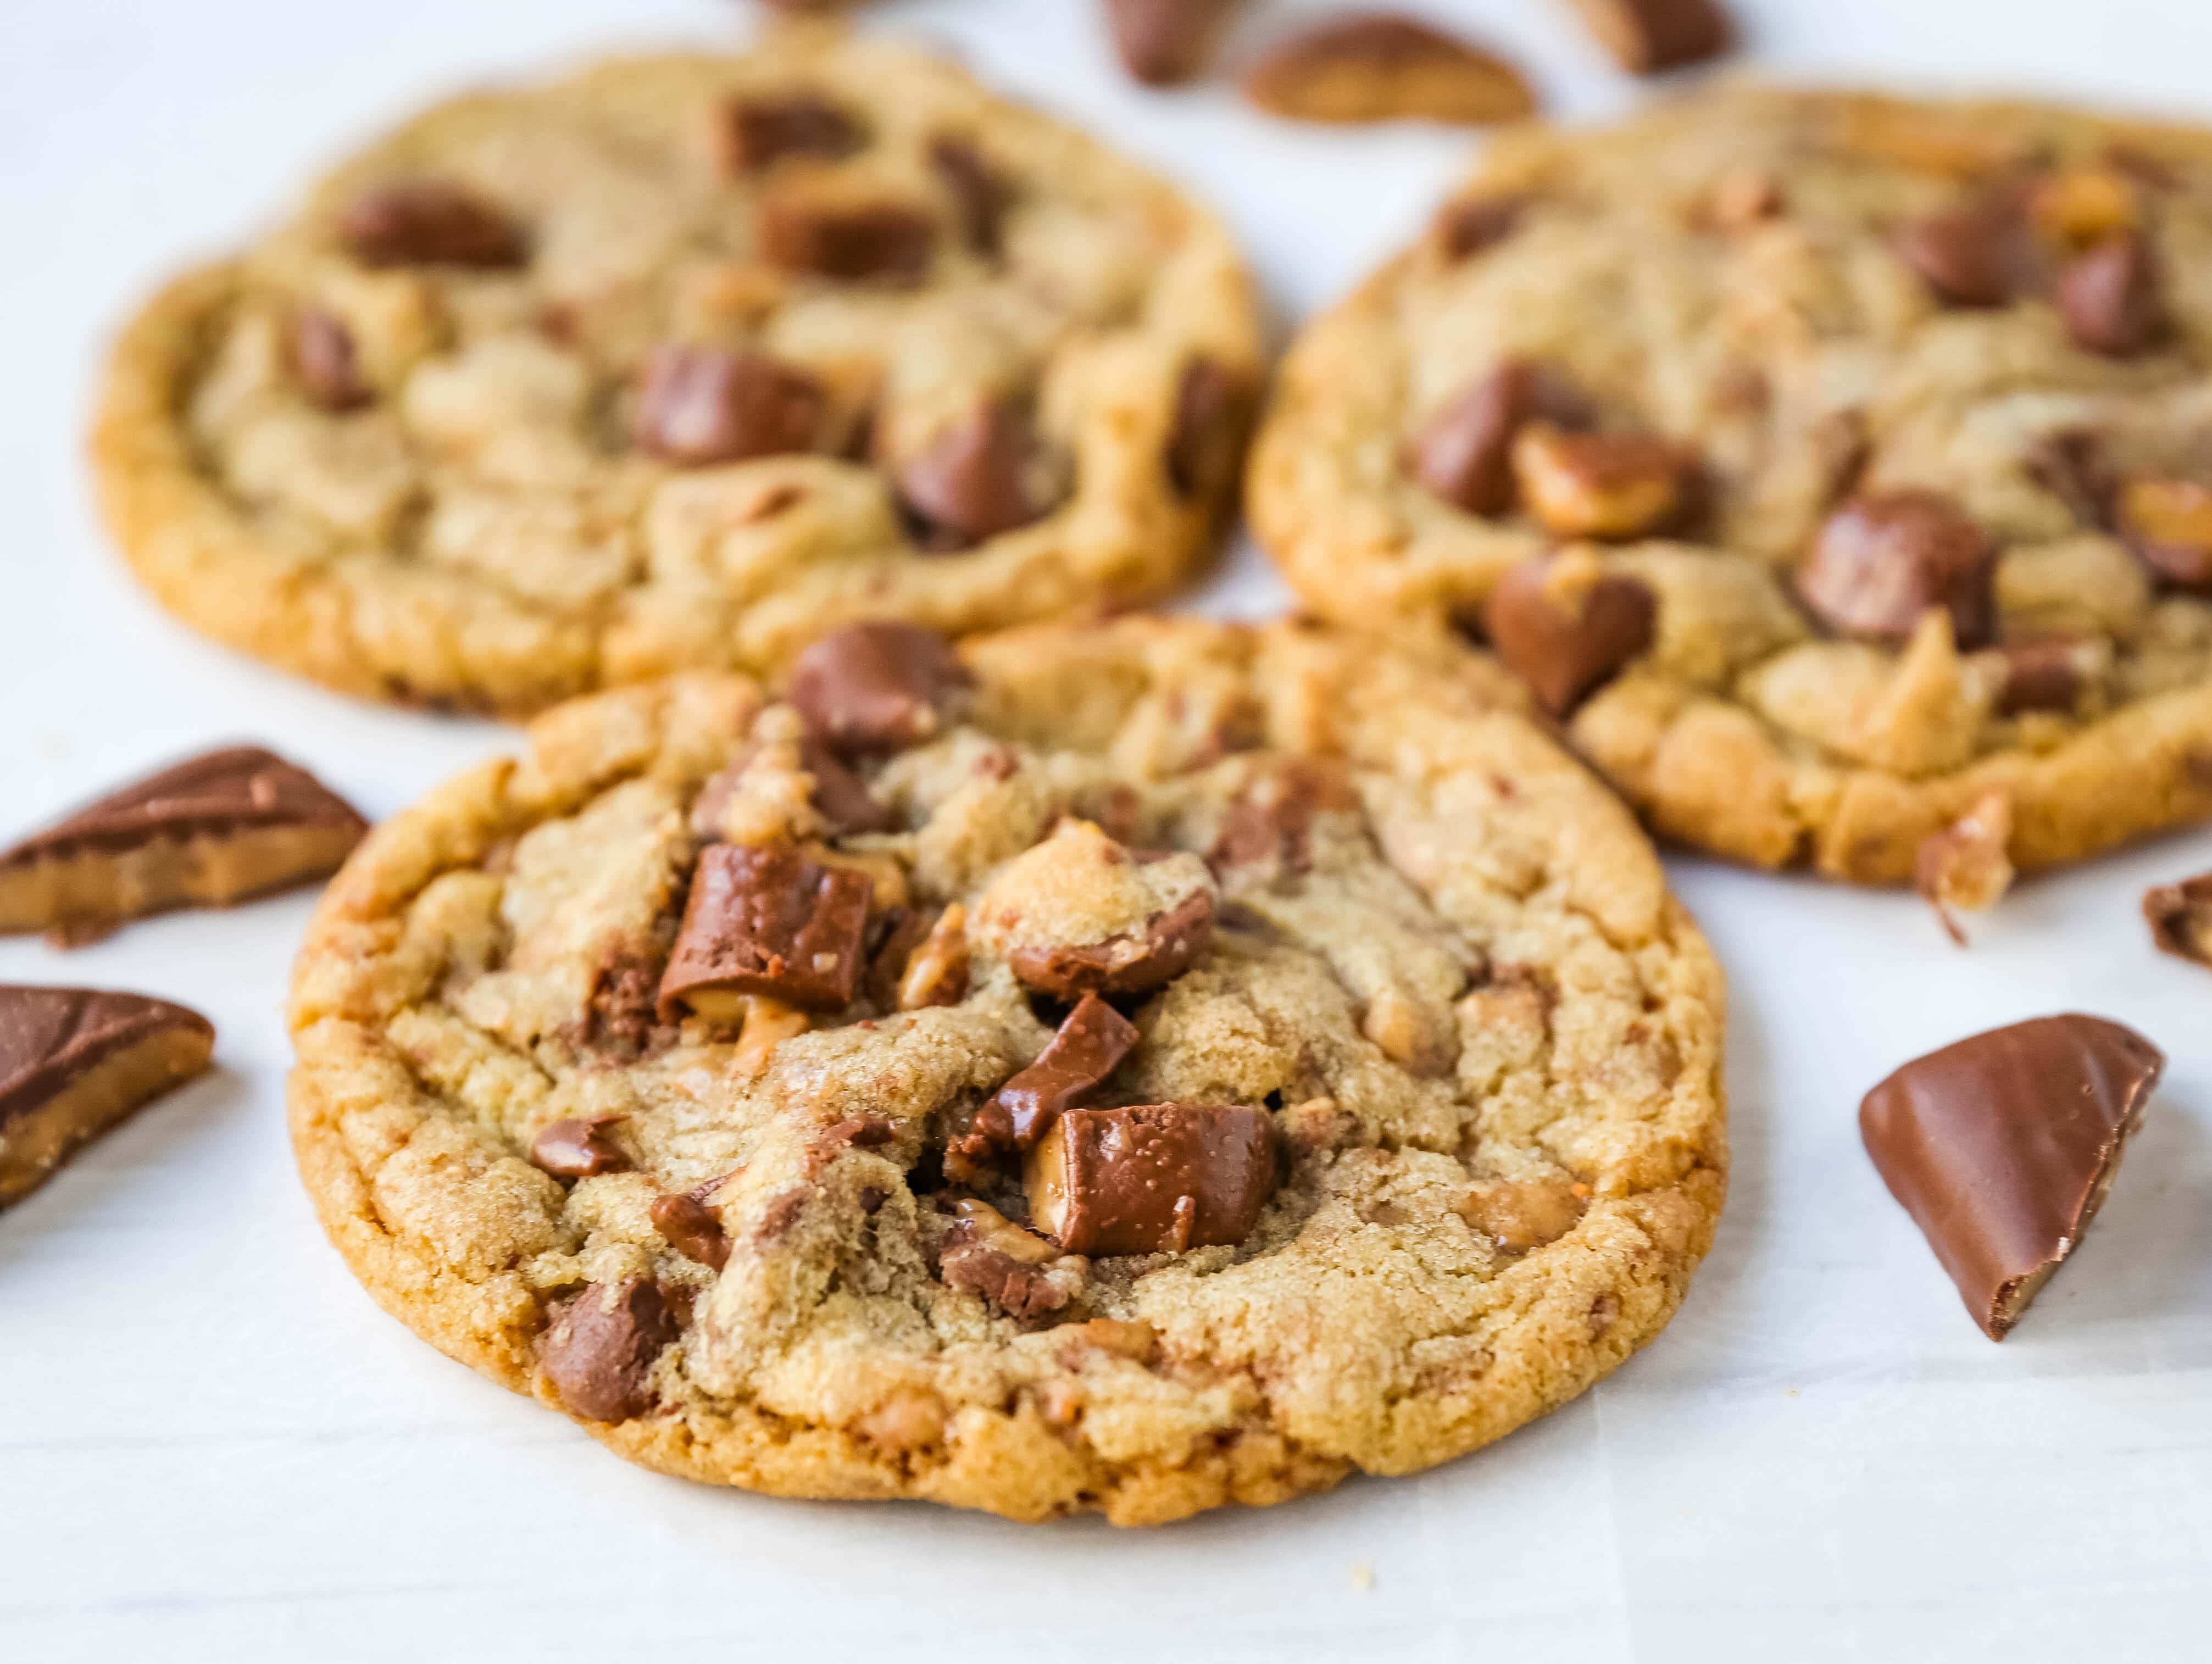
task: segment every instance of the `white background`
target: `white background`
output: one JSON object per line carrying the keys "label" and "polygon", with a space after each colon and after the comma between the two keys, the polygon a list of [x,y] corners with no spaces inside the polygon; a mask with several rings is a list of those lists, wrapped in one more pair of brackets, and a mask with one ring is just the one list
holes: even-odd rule
{"label": "white background", "polygon": [[[1669,861],[1733,976],[1734,1191],[1717,1247],[1673,1328],[1593,1394],[1489,1451],[1414,1479],[1351,1482],[1329,1497],[1134,1534],[1087,1521],[1032,1528],[915,1505],[812,1505],[685,1486],[624,1466],[562,1421],[447,1363],[375,1310],[322,1240],[293,1175],[282,1126],[282,988],[308,900],[155,920],[67,957],[27,939],[0,943],[0,979],[131,987],[189,1000],[219,1023],[218,1071],[100,1144],[0,1224],[0,1659],[874,1658],[964,1664],[984,1659],[1859,1661],[2201,1658],[2212,1576],[2212,974],[2152,955],[2135,907],[2144,885],[2212,865],[2212,835],[2196,834],[2021,886],[1959,952],[1915,901]],[[137,768],[218,739],[256,737],[300,759],[379,817],[510,740],[501,730],[356,706],[228,655],[173,626],[131,588],[92,519],[80,453],[88,389],[107,334],[164,272],[249,234],[328,159],[434,94],[620,44],[732,39],[748,19],[735,0],[14,0],[0,26],[0,834],[12,835]],[[1853,1120],[1858,1096],[1902,1059],[1998,1022],[2073,1007],[2127,1019],[2172,1054],[2167,1079],[2096,1230],[2008,1343],[1985,1341],[1862,1153]],[[1104,132],[1184,180],[1235,222],[1285,326],[1328,301],[1415,228],[1466,153],[1464,137],[1423,131],[1303,131],[1244,111],[1222,86],[1161,96],[1121,79],[1088,0],[907,0],[879,8],[881,25],[955,42],[986,77]],[[2049,89],[2212,117],[2212,7],[2185,0],[1737,0],[1759,58],[1790,75]],[[1547,0],[1437,0],[1418,7],[1508,47],[1567,116],[1602,116],[1638,96]],[[1198,599],[1213,610],[1271,611],[1282,593],[1247,548]]]}

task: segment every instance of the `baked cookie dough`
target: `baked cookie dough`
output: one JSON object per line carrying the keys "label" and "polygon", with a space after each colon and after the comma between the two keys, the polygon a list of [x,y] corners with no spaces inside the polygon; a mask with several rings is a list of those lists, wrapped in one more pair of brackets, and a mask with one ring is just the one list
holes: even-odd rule
{"label": "baked cookie dough", "polygon": [[92,446],[108,521],[137,573],[170,610],[224,643],[351,693],[434,707],[521,714],[580,692],[687,668],[765,670],[846,618],[898,616],[957,634],[1149,595],[1182,578],[1206,550],[1231,500],[1260,373],[1257,312],[1249,279],[1221,226],[1177,191],[1054,120],[991,94],[941,60],[828,25],[788,25],[750,54],[612,61],[547,85],[469,95],[429,111],[334,173],[289,222],[248,251],[169,285],[126,327],[107,370]]}
{"label": "baked cookie dough", "polygon": [[1744,86],[1671,102],[1610,131],[1526,131],[1496,144],[1423,240],[1310,328],[1291,352],[1250,469],[1255,529],[1310,606],[1340,617],[1449,616],[1490,638],[1657,829],[1737,859],[1873,884],[1918,880],[1942,901],[1988,901],[2017,868],[2063,862],[2212,811],[2212,137],[2025,103],[1942,104]]}
{"label": "baked cookie dough", "polygon": [[699,672],[571,702],[537,721],[525,756],[477,769],[374,831],[325,895],[295,974],[291,1124],[301,1173],[329,1236],[380,1303],[450,1356],[574,1416],[617,1453],[666,1473],[790,1496],[926,1498],[1034,1521],[1090,1509],[1130,1525],[1328,1487],[1354,1470],[1401,1474],[1471,1450],[1579,1393],[1658,1332],[1709,1243],[1725,1187],[1722,977],[1629,812],[1519,714],[1511,683],[1454,644],[1400,651],[1288,622],[1255,628],[1139,618],[971,638],[958,656],[909,627],[851,626],[799,658],[784,703],[733,675]]}

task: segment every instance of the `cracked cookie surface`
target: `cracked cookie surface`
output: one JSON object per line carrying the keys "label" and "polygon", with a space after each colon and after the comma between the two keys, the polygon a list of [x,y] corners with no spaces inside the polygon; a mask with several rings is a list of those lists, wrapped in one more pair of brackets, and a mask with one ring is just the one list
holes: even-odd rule
{"label": "cracked cookie surface", "polygon": [[925,1498],[1036,1520],[1091,1509],[1133,1525],[1419,1468],[1477,1448],[1587,1388],[1665,1324],[1710,1241],[1726,1184],[1721,975],[1629,813],[1521,714],[1519,689],[1484,658],[1442,639],[1386,647],[1316,628],[1133,618],[1100,627],[1035,626],[945,647],[903,626],[848,627],[801,656],[786,704],[738,676],[700,672],[577,700],[538,720],[526,756],[470,773],[376,829],[324,897],[295,976],[292,1128],[301,1172],[328,1234],[380,1304],[450,1355],[576,1418],[617,1452],[665,1472],[792,1496]]}
{"label": "cracked cookie surface", "polygon": [[470,95],[429,111],[332,173],[288,222],[240,255],[177,280],[126,326],[102,388],[93,448],[107,519],[141,579],[186,622],[243,651],[352,693],[414,703],[521,714],[576,693],[687,668],[772,670],[811,638],[850,617],[903,616],[956,635],[1160,592],[1205,554],[1231,501],[1260,368],[1257,312],[1247,274],[1222,228],[1178,191],[1054,120],[990,94],[941,60],[828,26],[791,25],[748,55],[611,61],[545,85]]}
{"label": "cracked cookie surface", "polygon": [[2027,104],[1945,104],[1742,86],[1675,100],[1612,131],[1530,130],[1496,143],[1421,240],[1306,331],[1289,355],[1250,470],[1255,528],[1310,605],[1334,616],[1448,616],[1492,641],[1656,829],[1738,859],[1874,884],[1917,880],[1937,899],[1985,902],[2018,868],[2061,863],[2212,812],[2212,410],[2203,373],[2212,343],[2212,138],[2203,132]]}

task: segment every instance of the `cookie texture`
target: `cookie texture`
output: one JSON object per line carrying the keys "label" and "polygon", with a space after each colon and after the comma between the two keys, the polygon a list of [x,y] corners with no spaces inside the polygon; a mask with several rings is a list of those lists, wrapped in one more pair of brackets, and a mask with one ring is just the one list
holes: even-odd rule
{"label": "cookie texture", "polygon": [[576,693],[691,667],[765,671],[845,618],[901,616],[956,634],[1141,597],[1172,585],[1205,554],[1231,500],[1259,379],[1258,322],[1249,278],[1221,227],[1176,191],[1056,122],[994,96],[939,59],[823,24],[790,24],[749,54],[610,61],[550,84],[465,96],[420,116],[322,181],[295,216],[249,250],[171,283],[124,329],[100,390],[93,449],[106,519],[139,577],[181,619],[238,649],[354,694],[434,707],[523,714]]}
{"label": "cookie texture", "polygon": [[2212,812],[2212,422],[2202,369],[2212,336],[2212,139],[2202,132],[2030,104],[1923,102],[1744,85],[1671,101],[1613,131],[1524,130],[1496,143],[1423,239],[1308,330],[1289,355],[1249,471],[1255,529],[1309,605],[1334,616],[1444,616],[1489,638],[1656,829],[1742,861],[1984,900],[2011,871],[2066,861]]}
{"label": "cookie texture", "polygon": [[[329,1236],[380,1303],[449,1355],[575,1418],[618,1454],[667,1473],[794,1497],[925,1498],[1033,1521],[1090,1509],[1132,1525],[1326,1488],[1355,1470],[1401,1474],[1472,1450],[1586,1388],[1664,1325],[1709,1243],[1725,1188],[1722,978],[1629,812],[1523,717],[1510,679],[1441,635],[1388,647],[1311,627],[1128,618],[1103,627],[1036,625],[964,644],[955,679],[908,639],[834,637],[802,662],[809,714],[732,674],[694,673],[572,701],[538,720],[523,756],[471,772],[374,831],[325,895],[295,971],[291,1126],[301,1173]],[[887,722],[886,663],[938,716]]]}

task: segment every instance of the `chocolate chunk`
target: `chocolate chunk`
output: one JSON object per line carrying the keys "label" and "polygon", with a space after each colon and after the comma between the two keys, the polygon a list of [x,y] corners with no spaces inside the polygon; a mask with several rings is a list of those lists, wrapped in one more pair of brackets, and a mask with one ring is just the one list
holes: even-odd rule
{"label": "chocolate chunk", "polygon": [[1155,989],[1184,973],[1212,938],[1216,902],[1211,890],[1200,890],[1149,920],[1141,932],[1118,935],[1097,943],[1015,946],[1008,954],[1008,964],[1024,985],[1062,1000],[1075,1000],[1086,994],[1136,995]]}
{"label": "chocolate chunk", "polygon": [[221,750],[176,764],[103,798],[0,853],[0,933],[45,930],[81,935],[129,919],[183,905],[220,906],[322,876],[336,869],[366,833],[368,824],[355,811],[304,771],[259,747]]}
{"label": "chocolate chunk", "polygon": [[994,257],[1001,248],[1003,217],[1013,195],[1010,185],[972,141],[944,135],[933,141],[928,153],[931,167],[953,199],[963,240],[974,252]]}
{"label": "chocolate chunk", "polygon": [[1625,70],[1644,76],[1707,59],[1727,51],[1732,42],[1732,30],[1727,15],[1714,0],[1572,0],[1587,27]]}
{"label": "chocolate chunk", "polygon": [[2191,480],[2142,477],[2127,480],[2118,489],[2114,514],[2118,531],[2144,565],[2165,585],[2186,590],[2212,592],[2212,489]]}
{"label": "chocolate chunk", "polygon": [[626,1170],[632,1165],[628,1157],[601,1129],[608,1124],[627,1119],[620,1114],[556,1120],[541,1129],[533,1139],[529,1157],[535,1166],[557,1178],[573,1180]]}
{"label": "chocolate chunk", "polygon": [[1517,118],[1534,110],[1534,96],[1519,71],[1507,62],[1411,17],[1369,12],[1324,21],[1279,44],[1250,67],[1243,79],[1243,94],[1257,107],[1291,118],[1328,123],[1360,123],[1413,118],[1455,123],[1488,123]]}
{"label": "chocolate chunk", "polygon": [[733,352],[707,346],[668,343],[656,348],[648,360],[635,409],[634,432],[639,446],[665,459],[689,465],[709,465],[781,453],[802,452],[815,447],[822,437],[828,405],[827,391],[815,377],[757,352]]}
{"label": "chocolate chunk", "polygon": [[2144,914],[2150,926],[2154,943],[2161,950],[2212,967],[2212,873],[2206,873],[2172,885],[2154,887],[2145,893],[2142,902]]}
{"label": "chocolate chunk", "polygon": [[1129,73],[1139,81],[1152,86],[1173,85],[1194,78],[1204,68],[1225,20],[1239,0],[1105,0],[1106,16],[1118,52]]}
{"label": "chocolate chunk", "polygon": [[871,1001],[884,1012],[897,1011],[899,989],[910,958],[929,935],[934,920],[928,911],[903,907],[890,908],[871,923],[866,987]]}
{"label": "chocolate chunk", "polygon": [[659,1195],[648,1208],[652,1224],[679,1254],[718,1272],[726,1265],[731,1252],[731,1242],[714,1210],[701,1200],[685,1193],[676,1193]]}
{"label": "chocolate chunk", "polygon": [[865,622],[844,626],[817,640],[799,654],[791,671],[788,695],[811,730],[838,754],[849,757],[895,752],[925,743],[942,732],[951,709],[972,681],[943,637],[919,626],[893,622]]}
{"label": "chocolate chunk", "polygon": [[339,212],[338,236],[356,258],[372,268],[410,264],[447,264],[480,269],[511,268],[523,264],[526,250],[520,230],[502,211],[464,188],[441,179],[420,178],[396,180],[357,195]]}
{"label": "chocolate chunk", "polygon": [[2156,258],[2148,238],[2137,230],[2114,236],[2071,260],[2058,272],[2054,295],[2072,340],[2087,350],[2114,357],[2132,356],[2148,349],[2160,335],[2163,317]]}
{"label": "chocolate chunk", "polygon": [[736,1016],[738,995],[765,995],[803,1010],[837,1010],[852,1001],[861,963],[861,943],[872,886],[866,874],[850,868],[819,866],[787,846],[751,847],[713,844],[701,853],[678,938],[658,992],[661,1019],[672,1021],[684,1007],[723,1022]]}
{"label": "chocolate chunk", "polygon": [[1457,261],[1484,251],[1513,235],[1528,207],[1528,198],[1516,195],[1477,197],[1449,203],[1437,214],[1433,232],[1446,258]]}
{"label": "chocolate chunk", "polygon": [[1859,1115],[1863,1142],[1892,1193],[1920,1227],[1978,1324],[1992,1339],[2002,1340],[2057,1267],[2077,1245],[2102,1200],[2166,1060],[2156,1047],[2121,1024],[2088,1016],[2067,1015],[2028,1021],[1969,1038],[1908,1063],[1865,1096]]}
{"label": "chocolate chunk", "polygon": [[1555,593],[1548,558],[1540,556],[1514,567],[1500,581],[1484,610],[1487,634],[1498,655],[1554,715],[1565,717],[1589,693],[1650,647],[1656,633],[1657,605],[1650,586],[1635,578],[1601,574],[1577,598]]}
{"label": "chocolate chunk", "polygon": [[736,173],[758,172],[786,156],[801,155],[835,160],[852,155],[868,144],[866,127],[851,115],[819,95],[800,93],[772,99],[732,99],[723,111],[723,158],[726,172]]}
{"label": "chocolate chunk", "polygon": [[38,1188],[72,1151],[168,1090],[201,1074],[209,1066],[216,1032],[206,1018],[181,1005],[138,994],[64,987],[0,986],[0,1209]]}
{"label": "chocolate chunk", "polygon": [[897,484],[904,505],[936,537],[939,547],[967,547],[1040,518],[1051,506],[1033,497],[1030,478],[1036,452],[1035,436],[1025,414],[1010,404],[983,400],[940,431],[924,449],[899,466]]}
{"label": "chocolate chunk", "polygon": [[1318,758],[1293,757],[1255,776],[1226,808],[1206,859],[1218,876],[1257,869],[1263,877],[1297,876],[1311,869],[1311,823],[1317,813],[1358,811],[1360,802],[1340,766]]}
{"label": "chocolate chunk", "polygon": [[639,1278],[612,1284],[592,1284],[562,1309],[549,1330],[542,1355],[544,1373],[563,1405],[573,1413],[596,1422],[619,1422],[646,1413],[655,1401],[647,1379],[655,1359],[679,1335],[679,1326],[659,1285]]}
{"label": "chocolate chunk", "polygon": [[1024,1186],[1034,1221],[1070,1253],[1099,1255],[1179,1252],[1202,1246],[1239,1243],[1249,1236],[1277,1184],[1275,1133],[1265,1111],[1246,1106],[1165,1104],[1071,1109],[1062,1114],[1029,1154],[1024,1164]]}
{"label": "chocolate chunk", "polygon": [[977,1128],[995,1144],[1028,1151],[1066,1109],[1079,1105],[1099,1089],[1138,1042],[1136,1027],[1094,993],[1082,997],[1038,1056],[1003,1085],[977,1116]]}
{"label": "chocolate chunk", "polygon": [[578,1036],[583,1048],[607,1052],[623,1061],[633,1061],[656,1043],[665,1043],[676,1038],[672,1029],[656,1025],[656,1000],[659,969],[653,962],[626,955],[605,966],[594,987]]}
{"label": "chocolate chunk", "polygon": [[2000,715],[2010,716],[2029,712],[2071,713],[2075,709],[2085,683],[2080,645],[2065,640],[2008,644],[2002,649],[2006,661],[2006,677],[1999,694],[1996,708]]}
{"label": "chocolate chunk", "polygon": [[1527,510],[1547,531],[1565,539],[1628,540],[1656,533],[1679,525],[1692,505],[1695,471],[1682,449],[1668,440],[1650,434],[1574,432],[1551,422],[1536,422],[1523,428],[1511,444],[1510,460],[1515,485]]}
{"label": "chocolate chunk", "polygon": [[822,1136],[824,1145],[864,1148],[879,1148],[891,1142],[896,1133],[895,1125],[885,1116],[871,1114],[849,1119],[830,1127]]}
{"label": "chocolate chunk", "polygon": [[933,251],[937,228],[930,216],[901,204],[883,203],[848,205],[776,197],[764,206],[761,227],[762,245],[770,263],[784,270],[842,281],[917,279],[927,270]]}
{"label": "chocolate chunk", "polygon": [[2112,524],[2118,484],[2105,459],[2102,443],[2095,433],[2078,428],[2051,432],[2039,441],[2026,459],[2026,470],[2034,482],[2061,499],[2076,519],[2087,526],[2104,527]]}
{"label": "chocolate chunk", "polygon": [[874,796],[864,781],[843,763],[825,742],[811,734],[800,743],[803,768],[813,777],[812,803],[838,836],[890,831],[896,823],[890,809]]}
{"label": "chocolate chunk", "polygon": [[1189,361],[1178,384],[1176,410],[1164,458],[1169,479],[1179,495],[1187,499],[1208,500],[1233,491],[1253,412],[1252,392],[1245,379],[1202,355]]}
{"label": "chocolate chunk", "polygon": [[872,987],[879,995],[878,1002],[884,1010],[905,1011],[957,1004],[965,997],[970,983],[964,908],[956,903],[934,914],[917,914],[891,932],[871,963]]}
{"label": "chocolate chunk", "polygon": [[302,307],[293,318],[289,346],[292,368],[311,402],[327,411],[342,413],[370,403],[374,393],[360,377],[353,336],[343,321],[325,310]]}
{"label": "chocolate chunk", "polygon": [[1510,459],[1513,441],[1526,424],[1541,417],[1564,428],[1584,425],[1593,416],[1586,402],[1559,374],[1523,359],[1504,360],[1440,407],[1420,428],[1409,448],[1408,464],[1421,483],[1437,498],[1474,514],[1501,515],[1512,507],[1516,489]]}
{"label": "chocolate chunk", "polygon": [[1944,302],[1964,307],[1998,307],[2035,292],[2042,283],[2042,265],[2018,181],[2008,179],[1989,185],[1960,206],[1902,222],[1892,229],[1891,248]]}
{"label": "chocolate chunk", "polygon": [[1066,1291],[1039,1269],[978,1242],[963,1242],[946,1248],[939,1257],[939,1275],[949,1288],[975,1293],[997,1312],[1027,1327],[1066,1308],[1071,1299]]}
{"label": "chocolate chunk", "polygon": [[1855,499],[1824,522],[1809,559],[1798,572],[1796,583],[1802,599],[1821,621],[1843,635],[1899,641],[1911,635],[1923,612],[1937,606],[1950,611],[1956,645],[1962,650],[1976,649],[1990,640],[1994,628],[1993,576],[1998,550],[1979,528],[1953,501],[1930,491],[1908,490]]}

